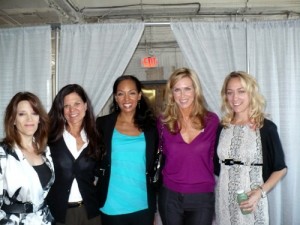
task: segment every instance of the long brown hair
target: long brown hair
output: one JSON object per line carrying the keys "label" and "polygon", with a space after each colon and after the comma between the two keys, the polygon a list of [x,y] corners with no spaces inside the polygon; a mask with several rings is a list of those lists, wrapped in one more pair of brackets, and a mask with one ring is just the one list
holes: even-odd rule
{"label": "long brown hair", "polygon": [[24,148],[24,146],[22,146],[20,133],[14,125],[14,122],[16,118],[17,112],[17,107],[20,101],[28,101],[32,108],[34,112],[39,115],[39,122],[37,131],[34,133],[35,145],[34,145],[36,154],[40,154],[43,153],[47,145],[49,125],[49,119],[47,114],[41,102],[37,96],[32,93],[28,92],[18,92],[11,100],[8,105],[5,112],[4,124],[5,130],[6,135],[3,141],[11,148],[13,148],[14,144],[18,145],[19,147]]}
{"label": "long brown hair", "polygon": [[102,139],[96,128],[92,105],[88,96],[84,89],[80,85],[76,84],[70,84],[65,86],[59,91],[54,100],[51,108],[49,112],[50,122],[51,120],[50,128],[49,143],[54,142],[61,138],[65,129],[66,121],[64,117],[64,100],[65,96],[70,95],[68,94],[74,93],[78,94],[84,103],[86,103],[87,107],[86,113],[81,127],[85,130],[87,137],[89,141],[89,149],[86,155],[99,159],[101,156],[103,150],[104,152],[104,146],[101,141]]}

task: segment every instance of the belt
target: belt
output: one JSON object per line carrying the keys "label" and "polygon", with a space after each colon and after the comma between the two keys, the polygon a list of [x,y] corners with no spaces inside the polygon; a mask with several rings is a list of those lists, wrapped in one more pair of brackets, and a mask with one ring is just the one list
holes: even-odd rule
{"label": "belt", "polygon": [[238,165],[253,166],[263,166],[263,164],[261,163],[247,163],[240,161],[236,161],[233,159],[226,159],[224,160],[223,160],[220,162],[226,164],[224,165],[229,165],[229,166],[234,165]]}
{"label": "belt", "polygon": [[69,202],[68,204],[68,208],[74,208],[83,206],[84,202],[83,204],[83,201],[78,201],[80,202]]}
{"label": "belt", "polygon": [[1,210],[5,211],[7,213],[11,214],[28,213],[32,213],[33,211],[33,204],[28,202],[24,203],[14,203],[10,205],[3,204],[1,208]]}

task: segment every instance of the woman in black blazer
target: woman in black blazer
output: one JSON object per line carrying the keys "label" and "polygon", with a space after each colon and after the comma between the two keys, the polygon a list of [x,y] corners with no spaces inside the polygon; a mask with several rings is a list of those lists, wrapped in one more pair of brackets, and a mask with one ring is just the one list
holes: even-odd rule
{"label": "woman in black blazer", "polygon": [[103,151],[101,139],[96,129],[95,120],[91,103],[86,93],[82,87],[76,84],[68,84],[59,91],[54,100],[49,114],[51,122],[49,145],[54,165],[55,177],[55,181],[47,197],[48,204],[55,219],[56,225],[101,225],[99,206],[100,208],[99,195],[99,189],[96,185],[101,154]]}
{"label": "woman in black blazer", "polygon": [[149,183],[147,172],[153,160],[154,153],[157,149],[158,143],[158,136],[156,128],[156,121],[153,113],[146,102],[141,90],[142,86],[140,81],[135,76],[121,76],[114,82],[113,91],[114,98],[111,110],[111,114],[98,118],[96,123],[98,131],[103,135],[106,148],[106,153],[102,159],[101,166],[102,177],[100,177],[100,194],[101,208],[100,208],[103,225],[124,225],[128,224],[141,225],[153,225],[156,205],[156,197],[154,188]]}

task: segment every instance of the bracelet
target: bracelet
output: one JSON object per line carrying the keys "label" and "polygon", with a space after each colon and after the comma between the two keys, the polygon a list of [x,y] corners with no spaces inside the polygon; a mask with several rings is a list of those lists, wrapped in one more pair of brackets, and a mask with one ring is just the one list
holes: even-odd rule
{"label": "bracelet", "polygon": [[256,186],[261,190],[261,197],[264,198],[268,195],[267,194],[260,185]]}

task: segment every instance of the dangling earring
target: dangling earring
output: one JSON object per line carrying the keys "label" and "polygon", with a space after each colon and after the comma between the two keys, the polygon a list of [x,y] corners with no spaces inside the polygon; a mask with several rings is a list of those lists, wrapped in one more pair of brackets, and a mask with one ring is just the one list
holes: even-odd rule
{"label": "dangling earring", "polygon": [[115,109],[117,112],[119,109],[118,104],[116,104]]}
{"label": "dangling earring", "polygon": [[140,109],[140,99],[138,102],[138,109]]}

